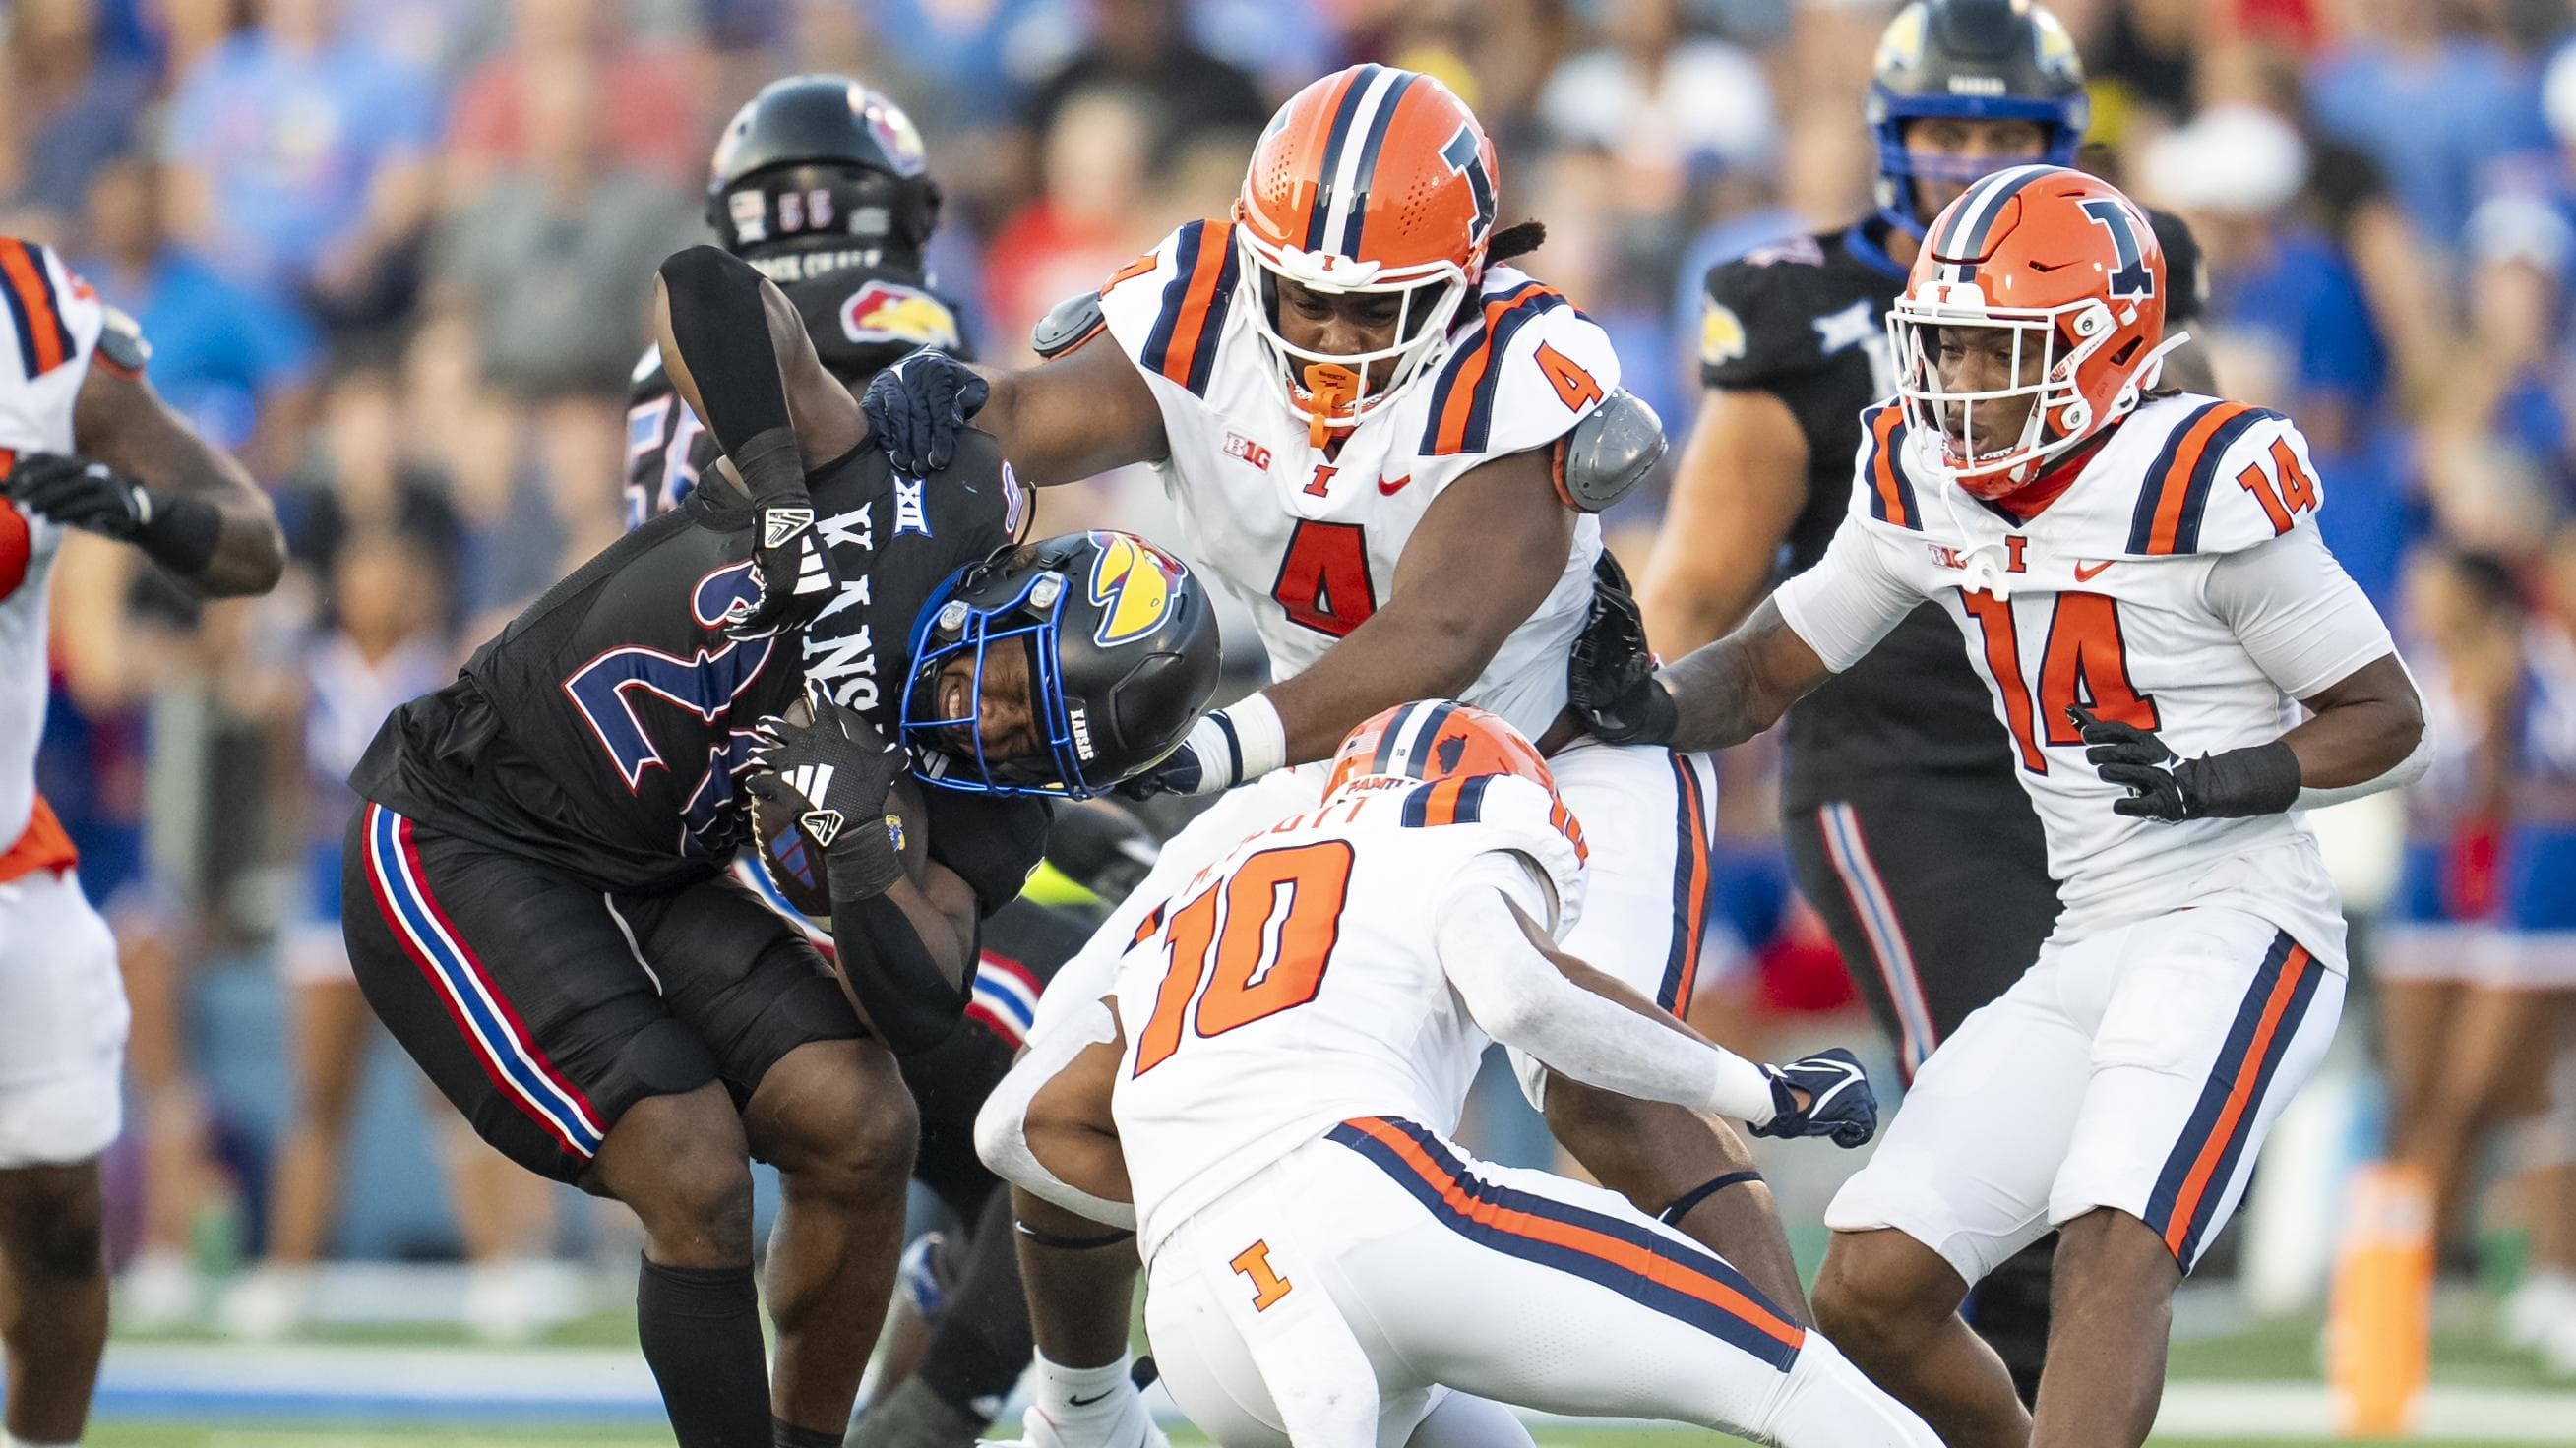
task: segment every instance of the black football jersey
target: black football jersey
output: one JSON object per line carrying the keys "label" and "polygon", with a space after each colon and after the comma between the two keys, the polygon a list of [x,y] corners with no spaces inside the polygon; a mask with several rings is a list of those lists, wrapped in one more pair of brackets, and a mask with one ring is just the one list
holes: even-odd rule
{"label": "black football jersey", "polygon": [[[960,308],[908,268],[846,267],[778,284],[798,312],[825,368],[857,392],[876,371],[926,346],[971,361]],[[674,391],[657,350],[648,349],[631,378],[624,497],[629,528],[680,505],[721,450]]]}
{"label": "black football jersey", "polygon": [[[442,830],[552,865],[611,892],[670,889],[717,873],[747,835],[736,782],[748,766],[756,721],[783,708],[811,679],[894,737],[916,618],[947,576],[1012,541],[1026,507],[989,434],[965,432],[952,468],[917,482],[895,477],[881,448],[863,446],[809,478],[818,522],[843,583],[841,597],[805,629],[768,639],[733,641],[719,626],[728,605],[751,596],[752,507],[731,487],[694,490],[680,507],[625,535],[550,590],[472,656],[454,683],[395,712],[351,778],[361,795]],[[965,878],[989,912],[1016,895],[1044,848],[1048,809],[1041,801],[928,790],[930,856]]]}
{"label": "black football jersey", "polygon": [[[1788,533],[1778,577],[1801,572],[1820,559],[1850,504],[1863,410],[1894,394],[1896,377],[1883,318],[1904,286],[1906,271],[1884,250],[1889,228],[1875,219],[1840,231],[1795,237],[1711,268],[1704,281],[1701,356],[1703,386],[1769,391],[1789,406],[1809,451],[1806,498]],[[1792,708],[1787,721],[1783,808],[1795,812],[1836,800],[1950,784],[1989,793],[2013,809],[2026,809],[1987,689],[1968,663],[1957,628],[1935,604],[1921,605],[1860,664],[1828,681]],[[2200,294],[2198,249],[2178,218],[2150,211],[2169,269],[2168,325],[2189,321]]]}

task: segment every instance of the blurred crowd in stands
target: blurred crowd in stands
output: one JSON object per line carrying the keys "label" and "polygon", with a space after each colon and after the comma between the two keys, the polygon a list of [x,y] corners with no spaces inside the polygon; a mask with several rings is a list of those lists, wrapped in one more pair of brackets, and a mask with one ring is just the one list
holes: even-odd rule
{"label": "blurred crowd in stands", "polygon": [[[275,597],[202,609],[110,546],[66,550],[45,791],[79,836],[84,878],[118,924],[136,1005],[128,1325],[208,1310],[196,1273],[210,1219],[285,1274],[340,1249],[512,1261],[549,1250],[552,1218],[460,1132],[452,1236],[355,1232],[344,1153],[372,1025],[337,955],[335,847],[350,798],[340,779],[383,714],[619,528],[624,400],[654,263],[704,235],[705,162],[718,125],[764,81],[807,70],[856,75],[910,109],[947,199],[931,260],[983,359],[1016,364],[1047,307],[1102,280],[1179,221],[1226,207],[1257,129],[1298,84],[1347,61],[1372,58],[1438,74],[1476,108],[1501,151],[1502,220],[1543,219],[1549,240],[1528,265],[1611,329],[1630,385],[1682,436],[1697,405],[1698,278],[1715,260],[1868,213],[1873,163],[1860,111],[1884,0],[12,0],[0,16],[0,227],[53,245],[151,338],[155,385],[273,489],[298,565]],[[2444,763],[2403,812],[2333,826],[2357,908],[2376,918],[2379,1027],[2353,1031],[2384,1065],[2393,1142],[2436,1174],[2459,1243],[2520,1212],[2535,1263],[2576,1264],[2576,1091],[2562,1050],[2576,974],[2576,71],[2569,6],[2549,0],[2053,0],[2084,54],[2096,99],[2085,163],[2191,221],[2207,258],[2205,342],[2228,394],[2292,413],[2318,452],[2331,545],[2395,622],[2440,713]],[[1731,1030],[1849,1002],[1829,946],[1783,883],[1763,752],[1729,758],[1718,925],[1744,966],[1710,1007]],[[206,1007],[210,979],[256,971],[276,986],[266,1115],[211,1087],[246,1015]],[[1159,489],[1116,476],[1049,500],[1049,531],[1097,518],[1155,531]],[[2482,1200],[2494,1128],[2514,1119],[2558,1183]],[[284,1291],[227,1299],[234,1327],[274,1331],[294,1316]],[[1632,563],[1658,522],[1652,487],[1611,519]],[[493,1331],[523,1328],[532,1309],[497,1286],[483,1305]],[[2576,1373],[2576,1282],[2534,1287],[2564,1293]]]}

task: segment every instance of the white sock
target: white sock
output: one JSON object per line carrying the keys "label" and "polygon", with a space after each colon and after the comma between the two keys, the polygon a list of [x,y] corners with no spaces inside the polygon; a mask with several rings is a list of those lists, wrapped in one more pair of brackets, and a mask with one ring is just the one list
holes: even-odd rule
{"label": "white sock", "polygon": [[1069,1367],[1051,1362],[1040,1352],[1034,1361],[1037,1369],[1035,1389],[1038,1406],[1049,1420],[1060,1425],[1070,1421],[1114,1416],[1123,1410],[1125,1397],[1132,1395],[1130,1355],[1123,1353],[1112,1363],[1091,1367]]}

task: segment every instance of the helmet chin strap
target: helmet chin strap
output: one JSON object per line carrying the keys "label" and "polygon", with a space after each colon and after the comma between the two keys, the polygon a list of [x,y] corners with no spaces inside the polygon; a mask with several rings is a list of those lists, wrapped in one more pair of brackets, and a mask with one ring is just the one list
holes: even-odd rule
{"label": "helmet chin strap", "polygon": [[2115,415],[2123,415],[2133,408],[2145,392],[2157,386],[2161,378],[2161,370],[2167,356],[2192,338],[2188,331],[2178,331],[2161,340],[2132,373],[2130,382],[2125,385],[2114,408]]}

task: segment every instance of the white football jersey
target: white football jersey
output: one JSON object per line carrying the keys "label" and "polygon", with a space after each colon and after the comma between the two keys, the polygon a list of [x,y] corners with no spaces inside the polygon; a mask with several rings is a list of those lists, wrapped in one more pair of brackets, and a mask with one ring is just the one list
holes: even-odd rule
{"label": "white football jersey", "polygon": [[[19,239],[0,236],[0,360],[0,476],[25,452],[74,452],[73,407],[109,315],[105,304],[47,248]],[[48,582],[63,530],[0,501],[0,857],[25,833],[36,804],[35,757],[45,718],[48,686]]]}
{"label": "white football jersey", "polygon": [[[2168,823],[2120,815],[2111,808],[2127,791],[2100,779],[2066,710],[2079,702],[2099,716],[2153,729],[2184,758],[2275,741],[2298,716],[2294,703],[2394,649],[2385,628],[2316,539],[2312,523],[2322,497],[2303,437],[2279,414],[2198,395],[2150,400],[2105,439],[2064,492],[2023,523],[1950,484],[1892,402],[1866,413],[1853,506],[1823,561],[1780,589],[1784,617],[1832,668],[1846,667],[1922,597],[1939,602],[1959,626],[2043,824],[2064,907],[2055,935],[2063,941],[2192,904],[2229,904],[2271,919],[2318,955],[2341,958],[2340,907],[2305,826],[2290,814]],[[2313,575],[2315,608],[2304,627],[2275,608],[2256,617],[2236,604],[2225,566],[2293,564]]]}
{"label": "white football jersey", "polygon": [[[1258,337],[1251,312],[1259,297],[1226,221],[1186,223],[1101,289],[1105,328],[1144,374],[1160,406],[1171,453],[1157,468],[1180,513],[1189,558],[1236,595],[1254,616],[1276,680],[1302,672],[1388,600],[1406,541],[1432,500],[1472,467],[1496,457],[1552,445],[1619,384],[1618,362],[1606,334],[1556,291],[1507,266],[1492,266],[1452,323],[1447,346],[1400,394],[1372,408],[1329,455],[1310,444],[1309,420],[1290,400],[1285,379]],[[1544,733],[1566,701],[1565,657],[1585,620],[1600,543],[1598,519],[1585,515],[1557,585],[1459,698],[1501,715],[1533,739]]]}
{"label": "white football jersey", "polygon": [[1302,812],[1245,841],[1147,914],[1118,969],[1114,992],[1127,1043],[1112,1098],[1147,1255],[1171,1227],[1263,1166],[1344,1119],[1371,1115],[1399,1116],[1445,1134],[1454,1129],[1488,1040],[1453,991],[1434,951],[1433,910],[1460,869],[1489,851],[1520,854],[1545,871],[1559,901],[1559,938],[1580,914],[1585,852],[1579,825],[1549,790],[1517,776],[1493,775],[1426,783],[1400,780]]}

